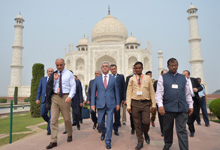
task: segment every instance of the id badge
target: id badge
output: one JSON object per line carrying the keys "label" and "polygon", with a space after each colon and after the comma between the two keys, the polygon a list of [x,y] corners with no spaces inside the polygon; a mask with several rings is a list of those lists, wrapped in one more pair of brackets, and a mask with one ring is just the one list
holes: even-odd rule
{"label": "id badge", "polygon": [[142,95],[142,91],[137,91],[137,95]]}
{"label": "id badge", "polygon": [[172,88],[174,89],[178,89],[178,85],[176,84],[172,84]]}

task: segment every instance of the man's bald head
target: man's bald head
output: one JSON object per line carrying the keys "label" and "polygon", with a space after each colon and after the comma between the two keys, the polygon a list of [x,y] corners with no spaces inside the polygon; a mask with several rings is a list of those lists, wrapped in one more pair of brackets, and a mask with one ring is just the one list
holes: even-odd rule
{"label": "man's bald head", "polygon": [[57,60],[56,58],[55,65],[56,63],[56,67],[59,71],[63,71],[63,70],[65,66],[65,62],[64,59],[60,58],[58,58]]}

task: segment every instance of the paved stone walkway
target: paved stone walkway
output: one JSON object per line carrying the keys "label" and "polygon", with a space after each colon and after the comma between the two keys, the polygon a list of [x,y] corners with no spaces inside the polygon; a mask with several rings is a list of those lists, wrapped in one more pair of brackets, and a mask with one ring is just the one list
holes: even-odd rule
{"label": "paved stone walkway", "polygon": [[[100,140],[100,135],[97,131],[92,129],[92,122],[90,119],[86,119],[81,126],[81,130],[77,130],[76,127],[73,127],[73,141],[69,143],[66,142],[67,137],[61,133],[64,131],[64,124],[61,124],[59,128],[58,139],[58,146],[52,149],[55,150],[88,150],[86,149],[93,150],[105,150],[105,143]],[[200,126],[195,124],[196,130],[195,137],[189,137],[189,150],[220,150],[220,124],[212,122],[210,127],[205,127],[204,123]],[[45,130],[40,130],[36,133],[28,136],[20,140],[10,144],[0,147],[1,150],[13,150],[17,149],[26,150],[42,150],[46,149],[45,147],[49,144],[50,140],[50,136],[47,136]],[[119,128],[119,132],[120,136],[115,136],[113,133],[112,140],[112,150],[134,150],[137,143],[136,135],[130,135],[130,128],[129,121],[127,121],[127,125]],[[151,141],[150,145],[144,144],[143,150],[162,150],[164,144],[163,139],[160,135],[159,126],[158,120],[156,120],[156,127],[151,127],[149,134],[150,134]],[[176,134],[174,129],[174,143],[170,150],[178,150],[179,148]]]}

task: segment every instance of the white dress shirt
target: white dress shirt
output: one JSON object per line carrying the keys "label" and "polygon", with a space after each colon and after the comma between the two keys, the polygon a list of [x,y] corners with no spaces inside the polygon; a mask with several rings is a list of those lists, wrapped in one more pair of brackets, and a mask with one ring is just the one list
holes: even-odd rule
{"label": "white dress shirt", "polygon": [[108,84],[109,78],[109,74],[104,75],[106,74],[102,74],[103,84],[104,82],[105,76],[108,76],[106,77],[107,81],[107,86]]}
{"label": "white dress shirt", "polygon": [[83,83],[81,83],[82,88],[82,92],[83,98],[86,102],[87,98],[85,91],[85,87]]}
{"label": "white dress shirt", "polygon": [[[68,97],[70,97],[72,99],[76,92],[76,86],[75,79],[73,73],[68,70],[64,69],[62,72],[62,92],[65,93],[69,93]],[[57,89],[59,88],[59,79],[60,81],[59,76],[57,80],[54,79],[54,85],[53,87],[54,93],[57,93]],[[60,71],[56,72],[59,74],[57,75],[60,75]]]}

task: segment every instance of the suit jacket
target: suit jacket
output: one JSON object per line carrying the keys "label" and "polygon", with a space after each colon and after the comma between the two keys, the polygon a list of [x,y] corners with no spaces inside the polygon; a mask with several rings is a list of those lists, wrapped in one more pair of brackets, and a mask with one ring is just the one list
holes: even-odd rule
{"label": "suit jacket", "polygon": [[45,77],[41,78],[38,88],[36,101],[37,100],[40,100],[40,96],[41,98],[41,104],[46,104],[45,95],[46,97],[46,89],[47,81],[47,77]]}
{"label": "suit jacket", "polygon": [[83,103],[83,101],[82,88],[80,80],[75,80],[76,84],[76,93],[72,99],[72,104],[71,102],[72,110],[75,114],[79,114],[80,112],[80,103]]}
{"label": "suit jacket", "polygon": [[127,89],[129,81],[130,78],[134,76],[132,75],[126,77],[125,88],[125,93],[127,96]]}
{"label": "suit jacket", "polygon": [[121,101],[126,99],[125,84],[125,82],[124,75],[121,74],[117,74],[116,79],[119,91],[120,97],[120,103]]}
{"label": "suit jacket", "polygon": [[[107,86],[107,87],[105,90],[103,79],[103,75],[96,77],[93,84],[91,98],[91,106],[95,105],[95,98],[96,100],[96,108],[100,109],[105,107],[105,106],[109,108],[114,108],[117,106],[115,105],[120,105],[120,99],[119,92],[116,79],[114,76],[109,75],[109,80]],[[97,100],[96,98],[96,90],[98,93]]]}
{"label": "suit jacket", "polygon": [[46,91],[46,107],[49,111],[51,108],[51,98],[54,93],[53,90],[54,77],[54,73],[55,73],[59,72],[57,70],[51,74],[47,82]]}
{"label": "suit jacket", "polygon": [[90,101],[91,103],[91,94],[94,81],[94,79],[92,80],[90,80],[88,90],[87,101]]}
{"label": "suit jacket", "polygon": [[197,88],[198,90],[198,92],[196,92],[194,92],[195,96],[194,98],[193,96],[193,100],[195,100],[196,99],[199,103],[200,98],[198,94],[198,93],[199,92],[202,91],[203,89],[203,87],[201,86],[196,78],[192,78],[190,77],[191,82],[192,84],[192,88]]}

